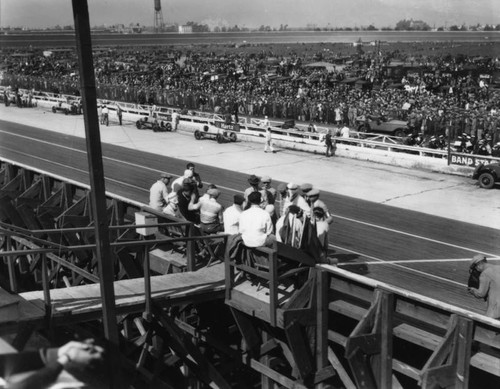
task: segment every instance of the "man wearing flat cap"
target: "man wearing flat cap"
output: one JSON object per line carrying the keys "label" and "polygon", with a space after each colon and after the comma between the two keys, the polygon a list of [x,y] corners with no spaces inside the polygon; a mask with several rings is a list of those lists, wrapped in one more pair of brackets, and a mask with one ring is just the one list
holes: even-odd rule
{"label": "man wearing flat cap", "polygon": [[319,208],[323,209],[324,219],[329,225],[333,222],[333,218],[330,213],[327,206],[326,205],[323,201],[319,199],[320,195],[320,191],[316,188],[312,188],[307,194],[307,198],[306,199],[311,209],[318,208]]}
{"label": "man wearing flat cap", "polygon": [[486,297],[487,301],[487,308],[486,315],[495,319],[500,319],[500,266],[488,263],[485,255],[481,254],[477,254],[472,258],[470,267],[477,270],[480,273],[479,284],[478,288],[469,287],[467,291],[477,298],[482,298]]}
{"label": "man wearing flat cap", "polygon": [[172,177],[166,173],[161,173],[159,179],[151,186],[150,191],[150,199],[149,206],[161,212],[168,202],[167,200],[169,192],[168,191],[168,185]]}

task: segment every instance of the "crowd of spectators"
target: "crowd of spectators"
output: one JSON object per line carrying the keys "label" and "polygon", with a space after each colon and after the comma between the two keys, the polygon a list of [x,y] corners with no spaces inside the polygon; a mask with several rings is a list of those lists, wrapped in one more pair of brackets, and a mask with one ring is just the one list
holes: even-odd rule
{"label": "crowd of spectators", "polygon": [[184,173],[171,183],[172,176],[165,173],[150,187],[150,207],[171,216],[192,222],[201,234],[209,235],[221,232],[231,235],[237,235],[245,246],[251,248],[266,246],[275,248],[275,242],[281,242],[309,252],[319,261],[328,263],[328,231],[333,219],[327,206],[320,198],[320,191],[311,184],[306,183],[301,185],[294,183],[280,184],[277,188],[273,187],[271,177],[251,175],[247,179],[249,187],[234,195],[233,204],[226,208],[219,202],[220,191],[215,184],[207,184],[205,194],[200,194],[200,190],[204,187],[203,183],[193,164],[189,163]]}
{"label": "crowd of spectators", "polygon": [[[359,116],[390,117],[407,121],[414,134],[421,133],[430,136],[445,135],[449,130],[453,139],[464,133],[493,145],[500,141],[499,116],[500,90],[493,88],[491,75],[500,68],[499,60],[462,56],[455,57],[439,55],[408,58],[397,52],[374,50],[340,58],[333,53],[329,57],[300,53],[293,50],[283,56],[267,49],[257,53],[235,52],[223,54],[203,53],[188,49],[171,50],[156,47],[142,50],[118,49],[100,49],[94,55],[97,92],[99,98],[143,104],[153,104],[187,109],[282,119],[329,124],[344,124],[357,130]],[[3,72],[2,84],[16,87],[78,95],[79,86],[77,57],[71,50],[47,56],[41,53],[25,57],[4,55],[2,60]],[[394,64],[396,60],[406,64],[407,71],[401,73]],[[319,58],[331,64],[312,63]]]}

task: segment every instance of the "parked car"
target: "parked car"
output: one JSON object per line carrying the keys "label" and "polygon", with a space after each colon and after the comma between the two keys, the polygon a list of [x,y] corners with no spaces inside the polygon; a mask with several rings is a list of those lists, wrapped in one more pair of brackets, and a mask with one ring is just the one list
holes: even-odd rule
{"label": "parked car", "polygon": [[[209,124],[204,125],[202,130],[196,130],[194,134],[195,139],[200,140],[206,138],[212,139],[216,139],[218,143],[222,143],[226,141],[234,142],[238,139],[235,131],[228,128],[224,128],[222,124],[216,121],[215,125]],[[218,123],[221,126],[217,126]]]}
{"label": "parked car", "polygon": [[410,130],[408,126],[406,121],[399,120],[382,117],[376,117],[372,116],[364,117],[366,116],[361,116],[356,118],[358,132],[377,133],[386,135],[390,135],[399,137],[403,137],[410,133]]}
{"label": "parked car", "polygon": [[482,188],[489,189],[493,188],[495,185],[495,183],[500,183],[500,163],[494,163],[486,164],[480,163],[476,168],[473,174],[472,178],[477,179],[479,184]]}
{"label": "parked car", "polygon": [[170,122],[163,121],[163,120],[159,121],[155,119],[155,120],[151,121],[147,119],[149,118],[147,117],[140,119],[136,121],[136,128],[139,129],[151,129],[155,132],[171,131],[172,130],[172,126]]}

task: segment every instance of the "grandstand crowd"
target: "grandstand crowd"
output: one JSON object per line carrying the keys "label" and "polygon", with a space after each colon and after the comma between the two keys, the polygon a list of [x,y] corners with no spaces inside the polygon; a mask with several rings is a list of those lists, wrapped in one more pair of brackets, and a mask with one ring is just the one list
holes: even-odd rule
{"label": "grandstand crowd", "polygon": [[[330,51],[329,56],[291,51],[286,55],[280,55],[270,50],[263,50],[257,53],[203,53],[190,49],[170,49],[156,47],[145,49],[99,49],[94,54],[96,82],[98,98],[135,103],[174,107],[186,110],[202,110],[235,115],[266,116],[275,119],[292,119],[306,123],[341,124],[357,129],[360,124],[357,117],[364,116],[406,119],[415,136],[419,134],[427,137],[451,134],[452,140],[463,135],[493,147],[500,139],[499,107],[500,90],[494,88],[492,75],[500,68],[499,59],[443,55],[404,57],[401,53],[378,50],[340,58]],[[78,64],[75,52],[62,50],[49,55],[45,52],[36,52],[29,56],[2,54],[2,85],[67,94],[79,94]],[[406,64],[406,72],[393,65],[396,60]]]}

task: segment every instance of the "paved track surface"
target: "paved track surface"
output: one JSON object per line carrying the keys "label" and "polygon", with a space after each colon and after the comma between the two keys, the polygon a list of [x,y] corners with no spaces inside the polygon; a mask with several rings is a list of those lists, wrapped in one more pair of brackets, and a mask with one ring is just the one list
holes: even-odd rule
{"label": "paved track surface", "polygon": [[[221,202],[228,205],[234,193],[243,191],[247,186],[246,179],[250,173],[272,175],[275,186],[279,181],[311,182],[322,190],[321,198],[328,204],[336,217],[330,234],[331,252],[347,269],[482,313],[485,305],[464,293],[468,266],[467,260],[477,251],[497,258],[500,254],[498,243],[498,219],[490,220],[485,216],[475,224],[465,222],[470,218],[463,215],[476,210],[490,216],[500,209],[498,190],[486,191],[477,188],[469,179],[370,164],[344,158],[326,158],[309,154],[286,151],[270,154],[263,153],[262,145],[249,143],[219,144],[210,140],[195,141],[190,133],[155,133],[113,124],[109,127],[101,128],[108,191],[143,202],[147,202],[149,186],[154,182],[159,172],[167,171],[177,175],[181,174],[187,161],[194,161],[205,182],[215,182],[222,190]],[[0,156],[84,182],[88,182],[87,165],[82,117],[56,115],[39,110],[0,107],[0,138]],[[455,219],[448,209],[462,209]],[[396,264],[385,264],[384,261],[402,261]],[[442,262],[419,262],[419,260],[437,260]]]}

